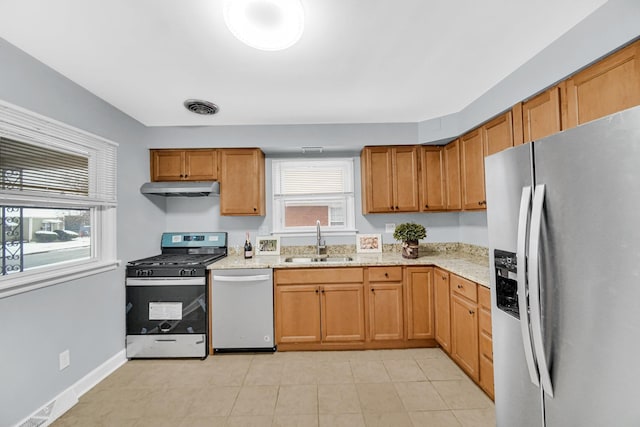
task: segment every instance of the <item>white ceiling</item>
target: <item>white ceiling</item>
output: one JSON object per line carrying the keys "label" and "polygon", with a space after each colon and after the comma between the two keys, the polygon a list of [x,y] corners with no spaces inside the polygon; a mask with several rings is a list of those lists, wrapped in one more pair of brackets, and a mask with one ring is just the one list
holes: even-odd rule
{"label": "white ceiling", "polygon": [[[234,38],[223,23],[222,0],[0,0],[0,36],[147,126],[266,124],[366,123],[415,122],[460,111],[607,1],[591,0],[302,0],[307,24],[300,42],[285,51],[269,52],[252,49]],[[205,117],[188,112],[181,104],[188,98],[201,98],[220,105],[219,114]]]}

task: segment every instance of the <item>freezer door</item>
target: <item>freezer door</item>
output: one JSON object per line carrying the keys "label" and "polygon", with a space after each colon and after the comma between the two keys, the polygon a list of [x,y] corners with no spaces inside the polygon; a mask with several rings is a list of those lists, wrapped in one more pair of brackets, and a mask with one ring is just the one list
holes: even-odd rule
{"label": "freezer door", "polygon": [[546,425],[550,427],[579,426],[640,426],[640,408],[637,397],[640,374],[638,367],[640,319],[640,166],[640,109],[635,108],[534,143],[535,183],[545,186],[540,248],[540,271],[543,343],[549,364],[554,397],[545,396]]}
{"label": "freezer door", "polygon": [[[489,234],[490,272],[492,305],[495,402],[497,427],[519,426],[526,427],[542,427],[542,403],[539,387],[532,382],[531,374],[527,366],[523,336],[523,329],[518,318],[499,309],[496,303],[496,285],[495,250],[516,253],[520,208],[523,190],[532,187],[531,146],[528,144],[498,153],[485,159],[487,215]],[[528,215],[524,215],[525,227],[528,222]],[[528,332],[528,325],[524,324],[524,329]],[[521,264],[518,269],[525,268]]]}

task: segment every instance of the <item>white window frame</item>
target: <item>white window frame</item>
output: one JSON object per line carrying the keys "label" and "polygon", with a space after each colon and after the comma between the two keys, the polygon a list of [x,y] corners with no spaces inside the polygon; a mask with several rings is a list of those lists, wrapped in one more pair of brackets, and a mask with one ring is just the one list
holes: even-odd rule
{"label": "white window frame", "polygon": [[[272,186],[273,204],[272,208],[273,218],[273,235],[296,236],[304,236],[315,235],[316,231],[315,225],[311,226],[289,227],[284,227],[285,202],[290,201],[298,201],[302,204],[308,202],[310,205],[335,201],[339,201],[345,204],[345,226],[322,226],[322,235],[339,235],[354,236],[357,231],[355,227],[354,158],[304,159],[294,158],[296,159],[272,159]],[[280,180],[282,167],[318,165],[319,164],[337,166],[343,169],[345,173],[345,193],[323,193],[288,195],[283,195],[281,190],[282,186]]]}
{"label": "white window frame", "polygon": [[0,188],[0,205],[5,206],[44,208],[90,209],[91,221],[91,253],[90,258],[45,266],[26,271],[0,276],[0,299],[13,295],[115,269],[119,264],[116,252],[116,216],[117,196],[116,192],[117,156],[117,143],[70,126],[0,100],[0,136],[14,140],[85,156],[89,159],[89,196],[45,194],[35,191],[6,190]]}

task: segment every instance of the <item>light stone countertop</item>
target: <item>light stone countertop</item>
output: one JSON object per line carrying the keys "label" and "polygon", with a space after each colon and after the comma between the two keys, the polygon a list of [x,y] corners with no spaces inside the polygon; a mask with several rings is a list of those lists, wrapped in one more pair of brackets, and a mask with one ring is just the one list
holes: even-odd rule
{"label": "light stone countertop", "polygon": [[[402,258],[400,252],[384,252],[375,254],[348,253],[339,255],[351,257],[354,261],[340,262],[318,262],[300,263],[284,262],[285,258],[293,256],[290,254],[286,255],[256,256],[250,259],[244,259],[243,256],[231,255],[208,266],[208,269],[236,269],[269,268],[324,268],[347,267],[380,266],[394,265],[407,266],[437,266],[489,288],[489,270],[487,257],[469,254],[464,252],[430,253],[424,254],[415,259],[408,259]],[[296,255],[301,257],[314,255]]]}

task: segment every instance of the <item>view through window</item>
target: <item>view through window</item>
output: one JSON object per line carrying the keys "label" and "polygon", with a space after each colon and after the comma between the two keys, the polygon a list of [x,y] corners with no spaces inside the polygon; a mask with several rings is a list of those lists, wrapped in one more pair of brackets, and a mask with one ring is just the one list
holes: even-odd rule
{"label": "view through window", "polygon": [[91,254],[91,217],[89,209],[75,210],[0,206],[0,215],[2,222],[2,244],[1,248],[2,270],[2,275],[6,275],[45,266],[90,258]]}

